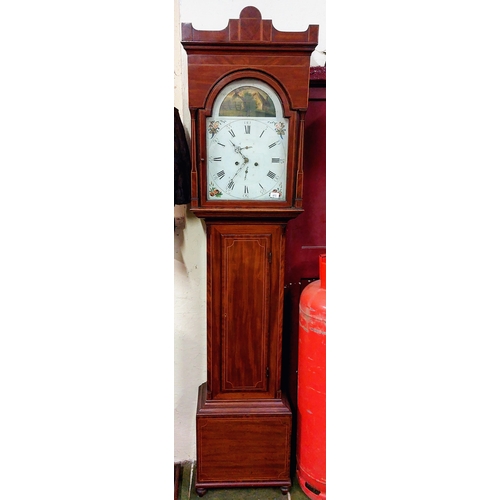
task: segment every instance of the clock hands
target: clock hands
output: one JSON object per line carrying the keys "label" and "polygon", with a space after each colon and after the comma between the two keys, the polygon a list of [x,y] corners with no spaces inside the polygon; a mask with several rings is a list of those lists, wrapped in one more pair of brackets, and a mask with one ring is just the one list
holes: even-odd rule
{"label": "clock hands", "polygon": [[[250,159],[244,154],[243,149],[244,151],[255,147],[251,145],[243,146],[235,144],[231,139],[229,141],[233,148],[235,153],[239,155],[243,158],[243,165],[239,166],[239,167],[234,174],[228,181],[227,189],[233,189],[235,185],[235,179],[244,168],[244,180],[246,181],[249,173]],[[258,167],[260,162],[256,161],[252,163],[256,167]],[[235,162],[236,166],[240,163]],[[246,185],[245,187],[246,191],[248,188]]]}
{"label": "clock hands", "polygon": [[246,166],[245,173],[245,181],[248,171],[248,165],[249,159],[242,153],[242,149],[248,149],[252,147],[253,146],[247,146],[243,147],[235,145],[231,140],[230,142],[234,149],[234,151],[242,156],[244,162],[242,166],[238,169],[229,182],[230,186],[232,183],[234,186],[234,178],[240,173],[242,169]]}
{"label": "clock hands", "polygon": [[245,175],[244,180],[246,180],[248,172],[248,166],[249,160],[242,152],[243,149],[248,149],[254,147],[252,146],[239,146],[235,145],[231,140],[230,142],[233,147],[235,152],[241,155],[244,161],[244,163],[242,167],[240,167],[231,180],[238,175],[242,169],[246,164]]}

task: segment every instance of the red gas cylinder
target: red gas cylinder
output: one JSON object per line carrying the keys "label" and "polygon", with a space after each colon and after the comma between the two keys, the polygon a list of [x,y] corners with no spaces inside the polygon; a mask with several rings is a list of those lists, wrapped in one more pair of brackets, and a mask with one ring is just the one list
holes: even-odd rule
{"label": "red gas cylinder", "polygon": [[303,291],[300,298],[299,315],[298,381],[297,398],[298,413],[297,420],[297,476],[300,486],[309,499],[326,499],[326,254],[319,256],[320,280],[310,283]]}

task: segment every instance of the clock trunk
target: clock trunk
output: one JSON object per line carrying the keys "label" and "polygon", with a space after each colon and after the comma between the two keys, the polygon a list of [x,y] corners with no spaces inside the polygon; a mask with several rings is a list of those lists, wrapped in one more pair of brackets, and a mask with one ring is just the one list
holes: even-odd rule
{"label": "clock trunk", "polygon": [[282,303],[284,271],[284,224],[268,223],[245,223],[237,222],[227,223],[207,221],[207,233],[207,372],[208,398],[223,400],[266,398],[279,398],[281,377],[281,334],[283,311]]}

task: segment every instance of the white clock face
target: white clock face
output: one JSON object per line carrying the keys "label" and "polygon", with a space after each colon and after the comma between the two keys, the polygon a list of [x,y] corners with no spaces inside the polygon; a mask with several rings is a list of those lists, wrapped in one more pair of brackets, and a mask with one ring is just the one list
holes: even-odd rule
{"label": "white clock face", "polygon": [[215,102],[213,116],[207,119],[207,200],[237,200],[282,201],[286,200],[286,184],[288,141],[288,119],[283,117],[281,102],[276,94],[268,85],[253,79],[246,79],[232,83],[224,88]]}

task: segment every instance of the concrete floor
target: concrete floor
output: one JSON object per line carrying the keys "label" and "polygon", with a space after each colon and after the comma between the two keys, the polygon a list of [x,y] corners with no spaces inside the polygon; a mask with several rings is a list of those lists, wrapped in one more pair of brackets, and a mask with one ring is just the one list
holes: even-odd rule
{"label": "concrete floor", "polygon": [[[208,489],[206,494],[201,498],[204,500],[236,500],[240,499],[249,500],[309,500],[298,484],[295,477],[291,489],[287,495],[283,495],[279,487],[269,488],[239,488],[217,489]],[[194,486],[196,472],[194,464],[185,463],[183,466],[181,477],[180,494],[178,500],[197,500],[201,497],[197,496]]]}

